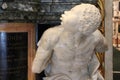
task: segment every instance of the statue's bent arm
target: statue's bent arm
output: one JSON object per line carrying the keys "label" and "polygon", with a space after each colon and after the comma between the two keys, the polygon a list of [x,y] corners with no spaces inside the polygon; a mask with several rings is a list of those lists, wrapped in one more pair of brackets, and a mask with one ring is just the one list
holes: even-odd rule
{"label": "statue's bent arm", "polygon": [[98,29],[94,34],[96,34],[94,35],[98,37],[96,42],[97,42],[95,49],[96,52],[101,52],[99,53],[104,52],[107,50],[108,50],[108,46],[107,42],[105,38],[101,33]]}
{"label": "statue's bent arm", "polygon": [[51,28],[45,31],[42,37],[38,43],[38,45],[37,43],[38,47],[35,58],[33,62],[32,71],[35,73],[40,73],[46,68],[50,61],[50,59],[52,55],[54,46],[56,43],[58,39],[59,35],[61,31],[62,30],[57,27],[54,28]]}
{"label": "statue's bent arm", "polygon": [[38,43],[38,47],[35,58],[33,62],[32,71],[35,73],[41,73],[46,67],[49,62],[50,56],[51,58],[52,50],[52,49],[50,45],[49,39],[47,39],[47,35],[48,37],[47,32],[45,32],[42,37]]}

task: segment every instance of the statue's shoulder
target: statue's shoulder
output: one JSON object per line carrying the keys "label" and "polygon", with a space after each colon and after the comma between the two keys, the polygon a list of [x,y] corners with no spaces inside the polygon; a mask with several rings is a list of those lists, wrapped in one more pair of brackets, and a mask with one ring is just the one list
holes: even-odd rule
{"label": "statue's shoulder", "polygon": [[95,36],[101,36],[103,34],[98,30],[97,30],[92,34]]}
{"label": "statue's shoulder", "polygon": [[62,32],[63,31],[63,27],[59,26],[55,26],[51,28],[49,28],[44,32],[47,34],[52,35],[50,34],[54,35],[55,34],[56,35]]}
{"label": "statue's shoulder", "polygon": [[98,30],[96,30],[93,34],[96,41],[102,40],[104,37],[102,33]]}
{"label": "statue's shoulder", "polygon": [[57,37],[62,33],[63,29],[64,28],[60,26],[56,26],[51,28],[50,28],[45,31],[43,35],[47,37],[52,37],[50,38],[54,37]]}
{"label": "statue's shoulder", "polygon": [[64,28],[60,26],[56,26],[51,28],[50,28],[45,31],[42,36],[37,45],[38,45],[39,47],[40,43],[45,42],[50,45],[52,45],[56,44],[56,43],[59,39],[61,32],[62,34],[63,29]]}
{"label": "statue's shoulder", "polygon": [[60,36],[63,31],[63,27],[59,26],[55,26],[55,27],[50,28],[46,30],[42,36],[42,39],[51,44],[51,45],[56,44],[59,39]]}

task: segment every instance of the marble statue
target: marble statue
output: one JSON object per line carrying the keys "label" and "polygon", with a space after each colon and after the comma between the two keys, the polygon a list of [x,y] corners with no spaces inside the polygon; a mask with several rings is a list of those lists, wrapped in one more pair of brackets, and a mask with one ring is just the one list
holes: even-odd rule
{"label": "marble statue", "polygon": [[33,60],[32,71],[35,73],[41,73],[44,69],[46,77],[45,76],[44,80],[104,80],[100,73],[98,69],[100,63],[99,62],[95,54],[95,52],[103,52],[107,50],[107,45],[106,40],[99,30],[98,29],[99,25],[100,27],[101,19],[101,15],[98,8],[91,4],[87,4],[83,3],[84,4],[77,5],[74,7],[69,11],[65,11],[61,18],[61,25],[51,28],[45,31],[42,37],[38,43],[38,47],[34,61]]}

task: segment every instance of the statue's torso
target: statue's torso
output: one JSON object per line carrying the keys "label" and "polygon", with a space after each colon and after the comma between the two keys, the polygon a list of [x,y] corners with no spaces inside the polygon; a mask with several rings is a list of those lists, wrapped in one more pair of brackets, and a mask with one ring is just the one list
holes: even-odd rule
{"label": "statue's torso", "polygon": [[88,64],[89,62],[93,53],[95,45],[94,47],[94,43],[95,44],[93,40],[93,37],[92,36],[88,38],[84,41],[79,42],[81,43],[75,41],[75,39],[74,38],[66,37],[65,37],[62,35],[57,43],[55,47],[54,45],[54,49],[51,61],[51,65],[49,66],[50,70],[50,72],[49,70],[47,74],[50,75],[52,75],[62,73],[68,75],[70,77],[71,77],[72,80],[85,80],[89,79],[90,75],[89,77]]}

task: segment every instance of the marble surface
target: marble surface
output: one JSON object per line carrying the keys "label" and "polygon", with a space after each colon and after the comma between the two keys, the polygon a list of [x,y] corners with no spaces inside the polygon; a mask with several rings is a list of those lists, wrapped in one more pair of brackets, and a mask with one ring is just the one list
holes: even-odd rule
{"label": "marble surface", "polygon": [[45,76],[44,80],[104,80],[103,78],[98,70],[99,64],[100,64],[95,54],[95,52],[103,52],[107,50],[107,44],[106,40],[99,30],[97,29],[100,25],[101,21],[101,15],[98,9],[94,5],[90,4],[81,4],[74,7],[70,10],[69,11],[65,11],[63,15],[61,15],[61,21],[62,19],[61,25],[49,29],[45,31],[42,37],[38,43],[38,47],[34,61],[33,60],[32,71],[35,73],[39,73],[45,70],[46,78]]}

